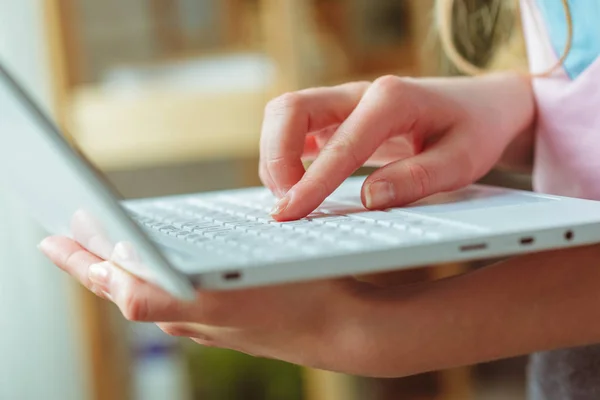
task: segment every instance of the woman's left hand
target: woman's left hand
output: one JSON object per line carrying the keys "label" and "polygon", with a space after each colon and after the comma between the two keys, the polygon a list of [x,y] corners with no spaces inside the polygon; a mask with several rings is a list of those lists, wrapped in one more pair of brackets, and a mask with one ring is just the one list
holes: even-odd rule
{"label": "woman's left hand", "polygon": [[370,286],[352,279],[340,279],[231,291],[197,291],[196,301],[187,303],[179,301],[160,289],[135,277],[116,266],[97,257],[72,240],[62,237],[49,237],[40,244],[40,248],[57,266],[77,279],[87,288],[99,296],[115,303],[127,319],[132,321],[155,322],[166,334],[188,337],[203,345],[226,348],[258,356],[279,359],[302,365],[351,373],[366,374],[351,350],[353,346],[345,343],[344,332],[348,332],[347,326],[359,310],[359,299],[363,291],[369,290]]}
{"label": "woman's left hand", "polygon": [[52,261],[95,293],[116,303],[125,317],[133,321],[155,322],[168,334],[189,337],[201,344],[232,349],[258,356],[278,359],[306,366],[364,376],[397,377],[531,353],[536,351],[598,343],[600,339],[600,319],[594,318],[600,305],[598,290],[600,283],[600,245],[520,256],[455,278],[400,286],[371,285],[352,279],[335,279],[243,290],[215,292],[199,290],[195,302],[180,302],[161,290],[96,257],[71,240],[52,236],[41,243],[41,249]]}

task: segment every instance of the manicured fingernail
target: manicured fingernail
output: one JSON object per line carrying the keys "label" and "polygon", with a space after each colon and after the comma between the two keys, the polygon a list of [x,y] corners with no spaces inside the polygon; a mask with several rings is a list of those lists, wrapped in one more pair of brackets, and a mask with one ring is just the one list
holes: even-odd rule
{"label": "manicured fingernail", "polygon": [[395,194],[394,189],[391,183],[387,181],[377,181],[368,185],[366,192],[366,207],[370,209],[376,209],[385,207],[390,206],[393,202],[395,198]]}
{"label": "manicured fingernail", "polygon": [[89,267],[88,275],[90,282],[94,285],[93,291],[106,294],[110,292],[110,275],[111,267],[108,262],[101,262],[103,263],[94,264]]}
{"label": "manicured fingernail", "polygon": [[271,212],[271,215],[276,215],[280,214],[288,207],[290,200],[288,196],[286,196],[279,200],[274,207]]}
{"label": "manicured fingernail", "polygon": [[37,246],[38,250],[39,250],[44,253],[47,253],[48,249],[49,242],[48,238],[44,238]]}
{"label": "manicured fingernail", "polygon": [[113,261],[122,262],[126,262],[135,260],[135,251],[131,243],[125,242],[118,242],[115,246],[113,252],[113,257],[117,260],[113,260]]}

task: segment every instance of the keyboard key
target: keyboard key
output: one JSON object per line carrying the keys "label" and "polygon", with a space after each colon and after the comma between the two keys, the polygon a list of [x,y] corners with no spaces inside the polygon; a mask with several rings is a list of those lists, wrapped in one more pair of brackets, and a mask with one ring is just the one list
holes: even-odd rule
{"label": "keyboard key", "polygon": [[385,230],[381,229],[368,233],[373,238],[378,239],[390,243],[407,243],[415,241],[415,235],[405,232],[390,228]]}
{"label": "keyboard key", "polygon": [[365,207],[360,207],[344,204],[325,204],[318,208],[318,210],[328,214],[347,215],[366,211]]}
{"label": "keyboard key", "polygon": [[178,227],[181,229],[192,231],[200,230],[211,227],[219,226],[221,225],[216,225],[212,222],[187,222]]}
{"label": "keyboard key", "polygon": [[280,227],[269,224],[258,223],[255,225],[249,226],[247,231],[251,233],[256,233],[266,231],[275,230],[279,230],[282,228]]}
{"label": "keyboard key", "polygon": [[161,232],[170,235],[177,235],[175,234],[181,230],[179,229],[174,226],[170,225],[166,225],[158,229],[160,233]]}
{"label": "keyboard key", "polygon": [[315,223],[311,220],[307,219],[302,219],[300,220],[287,222],[283,222],[281,223],[283,227],[291,227],[306,226],[310,226],[314,224]]}
{"label": "keyboard key", "polygon": [[204,234],[211,232],[215,232],[225,230],[229,229],[228,228],[222,225],[210,225],[212,226],[207,226],[195,227],[191,229],[192,232],[196,232]]}
{"label": "keyboard key", "polygon": [[215,239],[220,238],[224,239],[233,232],[232,231],[231,229],[226,228],[221,230],[216,230],[203,233],[206,237],[212,238]]}
{"label": "keyboard key", "polygon": [[210,241],[210,239],[205,236],[201,234],[195,233],[190,233],[186,235],[182,237],[187,241],[197,243]]}
{"label": "keyboard key", "polygon": [[259,222],[247,222],[249,223],[236,224],[232,226],[237,230],[245,232],[251,232],[254,228],[264,226],[264,224]]}
{"label": "keyboard key", "polygon": [[335,225],[349,220],[349,217],[345,215],[331,215],[313,220],[314,223],[319,224],[324,224]]}

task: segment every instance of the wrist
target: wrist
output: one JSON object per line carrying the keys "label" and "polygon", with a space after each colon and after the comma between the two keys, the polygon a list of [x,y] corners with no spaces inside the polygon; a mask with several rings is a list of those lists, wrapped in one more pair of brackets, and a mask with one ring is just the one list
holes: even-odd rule
{"label": "wrist", "polygon": [[[406,376],[426,371],[427,365],[417,361],[425,357],[429,362],[433,359],[427,355],[428,343],[422,339],[421,333],[422,321],[414,312],[419,303],[411,300],[412,296],[419,297],[419,284],[387,287],[374,286],[370,284],[348,294],[331,316],[325,349],[326,364],[335,367],[329,368],[344,373],[369,377],[389,378]],[[436,283],[427,283],[428,286]]]}
{"label": "wrist", "polygon": [[524,173],[530,173],[533,167],[534,159],[535,131],[535,124],[537,112],[531,78],[531,76],[515,72],[508,79],[513,79],[518,81],[521,87],[526,88],[529,95],[529,99],[526,103],[529,110],[529,116],[521,128],[515,131],[516,133],[504,151],[497,165],[499,169],[511,172]]}
{"label": "wrist", "polygon": [[380,342],[381,336],[375,332],[381,320],[374,326],[370,326],[376,319],[372,319],[372,313],[380,314],[380,307],[375,300],[378,291],[383,289],[361,282],[356,282],[352,289],[347,290],[328,305],[327,322],[322,336],[321,345],[319,349],[321,363],[325,369],[360,376],[379,376],[372,362],[380,358],[380,354],[387,344]]}

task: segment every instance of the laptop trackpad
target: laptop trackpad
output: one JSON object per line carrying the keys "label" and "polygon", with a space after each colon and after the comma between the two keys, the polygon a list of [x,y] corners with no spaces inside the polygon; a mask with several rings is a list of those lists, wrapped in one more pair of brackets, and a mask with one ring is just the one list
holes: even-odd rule
{"label": "laptop trackpad", "polygon": [[448,193],[443,193],[432,196],[404,207],[406,211],[416,212],[424,214],[435,214],[477,210],[536,203],[554,201],[554,199],[532,193],[528,193],[505,190],[501,188],[485,187],[480,187],[475,186]]}

